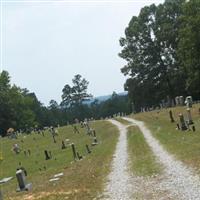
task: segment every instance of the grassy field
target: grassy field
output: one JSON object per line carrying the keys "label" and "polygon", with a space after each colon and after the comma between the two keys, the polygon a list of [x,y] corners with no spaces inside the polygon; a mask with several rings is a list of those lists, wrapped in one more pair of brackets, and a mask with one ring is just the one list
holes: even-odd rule
{"label": "grassy field", "polygon": [[161,168],[161,167],[157,162],[155,157],[150,148],[146,142],[144,137],[139,128],[135,126],[132,126],[128,128],[128,149],[131,162],[131,170],[133,173],[134,174],[138,176],[151,176],[160,172]]}
{"label": "grassy field", "polygon": [[[199,112],[200,104],[195,104],[191,110],[193,120],[196,128],[196,132],[190,131],[184,131],[176,130],[176,124],[179,123],[179,118],[178,116],[180,112],[186,116],[186,107],[177,107],[168,109],[164,109],[160,111],[155,111],[137,114],[130,117],[134,117],[136,119],[144,121],[149,129],[151,130],[153,134],[167,150],[185,163],[194,168],[200,173],[200,120],[200,116]],[[169,114],[169,110],[172,110],[175,121],[174,124],[170,122]]]}
{"label": "grassy field", "polygon": [[119,117],[117,117],[114,119],[121,123],[125,125],[130,125],[131,123],[126,120],[123,119]]}
{"label": "grassy field", "polygon": [[[87,135],[85,129],[79,128],[81,134],[73,133],[73,128],[70,126],[58,128],[59,136],[56,137],[57,142],[53,144],[53,140],[49,133],[45,132],[45,138],[41,135],[36,134],[21,136],[16,140],[4,139],[6,138],[1,139],[1,150],[4,159],[0,162],[1,171],[0,178],[12,176],[15,178],[1,187],[4,195],[4,199],[24,199],[22,200],[39,199],[43,200],[52,199],[94,199],[102,190],[105,182],[105,178],[108,174],[110,170],[110,166],[113,154],[115,149],[118,136],[118,131],[115,126],[111,125],[109,122],[101,121],[96,121],[90,125],[96,130],[99,145],[91,148],[91,143],[93,142],[92,138]],[[15,176],[16,170],[19,166],[19,162],[28,171],[27,181],[33,183],[33,189],[29,192],[16,193],[17,183]],[[70,146],[63,150],[61,148],[61,141],[68,139],[76,145],[77,150],[81,155],[85,156],[83,160],[74,162],[72,152]],[[13,144],[18,143],[23,151],[18,155],[14,154],[11,149]],[[49,182],[49,180],[54,175],[63,171],[64,175],[58,182]],[[52,152],[52,159],[45,161],[44,149]],[[31,156],[24,156],[23,150],[31,149]],[[87,155],[85,145],[88,144],[93,152]]]}

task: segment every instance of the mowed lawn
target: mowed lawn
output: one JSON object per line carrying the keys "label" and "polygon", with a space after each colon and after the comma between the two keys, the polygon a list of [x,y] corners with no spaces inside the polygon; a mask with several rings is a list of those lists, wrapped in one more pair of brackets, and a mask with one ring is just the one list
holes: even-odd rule
{"label": "mowed lawn", "polygon": [[[176,124],[179,123],[179,118],[178,116],[180,112],[186,117],[186,107],[179,107],[164,109],[160,111],[155,111],[136,114],[131,116],[132,117],[138,120],[144,121],[147,126],[152,132],[152,133],[168,151],[174,155],[185,163],[194,168],[200,173],[200,116],[199,112],[200,104],[195,104],[191,109],[191,111],[195,127],[196,127],[196,132],[190,131],[184,131],[176,130]],[[175,120],[174,124],[170,122],[169,112],[171,109]]]}
{"label": "mowed lawn", "polygon": [[128,128],[127,139],[128,137],[128,146],[129,156],[131,167],[131,171],[134,175],[139,176],[151,176],[157,174],[159,174],[161,171],[161,167],[157,161],[151,149],[148,145],[143,135],[140,130],[137,126],[132,126]]}
{"label": "mowed lawn", "polygon": [[[92,199],[102,192],[107,176],[109,172],[113,154],[115,149],[118,137],[118,132],[117,128],[107,121],[98,121],[91,123],[91,127],[95,129],[99,144],[93,148],[91,144],[94,138],[87,136],[85,128],[78,127],[80,134],[73,132],[73,127],[71,126],[62,127],[58,129],[59,134],[56,138],[56,142],[55,144],[49,132],[45,132],[45,136],[36,134],[20,136],[17,140],[12,139],[1,138],[1,151],[3,155],[3,161],[0,161],[1,172],[0,177],[1,178],[13,176],[15,178],[2,186],[0,187],[4,195],[4,199],[11,199],[15,200],[22,199],[39,199],[43,200],[50,199],[57,199],[55,200],[64,199]],[[15,177],[16,170],[19,166],[20,161],[22,166],[26,168],[28,174],[27,181],[32,183],[32,191],[16,193],[17,185],[17,181]],[[83,160],[74,162],[72,151],[70,146],[63,150],[61,148],[61,140],[70,139],[70,143],[74,143],[79,154],[84,156]],[[63,172],[64,176],[59,181],[53,182],[48,182],[55,174]],[[22,152],[18,155],[12,152],[12,145],[16,143],[22,148]],[[45,160],[44,150],[51,151],[53,159],[49,160]],[[93,153],[87,154],[85,144],[88,144]],[[23,151],[30,149],[31,151],[31,156],[25,156]]]}

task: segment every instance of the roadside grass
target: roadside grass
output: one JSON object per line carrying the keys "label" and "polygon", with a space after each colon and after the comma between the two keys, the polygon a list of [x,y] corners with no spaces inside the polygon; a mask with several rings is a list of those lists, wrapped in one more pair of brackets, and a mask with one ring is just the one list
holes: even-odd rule
{"label": "roadside grass", "polygon": [[[144,121],[147,126],[152,132],[152,133],[169,152],[173,154],[179,159],[190,166],[196,169],[200,174],[200,120],[200,116],[199,112],[200,104],[195,104],[191,109],[193,120],[196,128],[196,132],[190,131],[184,131],[176,130],[176,124],[179,123],[179,116],[178,118],[179,113],[183,113],[186,117],[186,107],[178,107],[160,110],[161,111],[155,111],[136,114],[130,116],[138,120]],[[174,124],[170,122],[169,114],[169,110],[171,109],[175,120]]]}
{"label": "roadside grass", "polygon": [[[4,160],[0,162],[1,173],[0,174],[0,179],[6,177],[13,176],[14,179],[0,187],[4,195],[4,199],[22,200],[39,199],[44,200],[55,199],[57,200],[62,199],[92,199],[102,192],[107,176],[109,172],[113,154],[115,149],[118,137],[118,131],[116,127],[109,122],[103,121],[97,121],[91,124],[91,127],[96,130],[99,145],[92,147],[91,144],[94,140],[87,135],[85,129],[81,129],[79,125],[80,134],[74,134],[72,126],[68,126],[59,128],[59,134],[56,138],[57,143],[53,143],[53,140],[49,133],[45,131],[45,138],[41,135],[36,134],[21,136],[16,140],[12,140],[4,138],[0,138],[1,146],[1,150]],[[33,185],[32,191],[28,192],[16,193],[17,183],[15,176],[16,170],[19,166],[20,161],[22,166],[28,171],[27,182],[31,182]],[[74,162],[73,160],[72,151],[70,146],[63,150],[61,150],[61,140],[70,139],[70,143],[74,143],[78,152],[82,155],[85,156],[83,160]],[[11,150],[13,144],[18,143],[23,150],[19,155],[15,155]],[[49,180],[53,175],[61,172],[65,175],[57,182],[49,182]],[[44,150],[51,150],[53,158],[47,161],[45,159]],[[24,155],[23,151],[28,149],[32,150],[30,157]],[[87,155],[85,145],[88,144],[93,152]],[[45,165],[46,171],[44,168]]]}
{"label": "roadside grass", "polygon": [[131,171],[134,175],[141,176],[151,176],[157,174],[159,174],[161,170],[161,167],[157,161],[153,153],[150,148],[146,142],[144,137],[143,135],[137,126],[132,126],[128,128],[127,139],[128,137],[128,147],[129,155],[130,159]]}
{"label": "roadside grass", "polygon": [[124,118],[117,117],[113,119],[115,119],[115,120],[125,125],[129,125],[132,124],[128,121],[123,119]]}

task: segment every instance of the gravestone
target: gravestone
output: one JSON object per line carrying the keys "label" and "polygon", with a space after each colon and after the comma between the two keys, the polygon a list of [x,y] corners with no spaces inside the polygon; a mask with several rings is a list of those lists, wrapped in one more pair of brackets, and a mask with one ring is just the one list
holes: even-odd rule
{"label": "gravestone", "polygon": [[90,150],[88,145],[86,143],[86,149],[88,154],[92,153],[91,152],[91,150]]}
{"label": "gravestone", "polygon": [[98,144],[97,137],[94,137],[93,140],[92,146],[94,146]]}
{"label": "gravestone", "polygon": [[170,109],[169,114],[171,122],[172,124],[174,121],[173,115],[171,110]]}
{"label": "gravestone", "polygon": [[193,124],[192,129],[192,131],[195,132],[196,130],[195,126]]}
{"label": "gravestone", "polygon": [[187,120],[188,124],[189,125],[190,125],[194,124],[192,119],[191,112],[190,108],[187,108],[187,114],[188,122]]}
{"label": "gravestone", "polygon": [[29,157],[31,154],[31,150],[29,148],[28,151]]}
{"label": "gravestone", "polygon": [[180,97],[178,96],[174,98],[176,99],[175,100],[176,106],[179,106],[180,104]]}
{"label": "gravestone", "polygon": [[53,142],[56,143],[55,136],[56,135],[52,135],[53,139]]}
{"label": "gravestone", "polygon": [[83,158],[77,151],[77,156],[79,160],[83,159]]}
{"label": "gravestone", "polygon": [[180,128],[182,131],[187,130],[187,126],[186,126],[184,118],[182,114],[180,112],[179,116],[180,124]]}
{"label": "gravestone", "polygon": [[47,150],[44,151],[45,155],[45,160],[47,160],[51,159],[50,155],[49,155]]}
{"label": "gravestone", "polygon": [[96,137],[96,132],[93,128],[93,136]]}
{"label": "gravestone", "polygon": [[1,189],[0,192],[0,200],[3,200],[3,195]]}
{"label": "gravestone", "polygon": [[191,108],[193,103],[192,98],[191,96],[187,96],[185,100],[185,103],[188,108]]}
{"label": "gravestone", "polygon": [[75,126],[73,126],[74,130],[74,133],[78,133],[79,134],[80,133],[77,127]]}
{"label": "gravestone", "polygon": [[26,183],[26,178],[23,170],[19,169],[21,170],[17,170],[16,174],[16,178],[17,178],[19,189],[18,187],[17,192],[24,191],[28,191],[30,190],[32,185],[31,183],[27,184]]}
{"label": "gravestone", "polygon": [[62,139],[62,144],[61,149],[66,149],[66,146],[63,140]]}
{"label": "gravestone", "polygon": [[179,100],[180,106],[184,106],[184,97],[183,96],[179,96]]}
{"label": "gravestone", "polygon": [[180,130],[180,127],[178,123],[177,124],[177,130]]}
{"label": "gravestone", "polygon": [[74,143],[71,144],[73,156],[74,160],[78,159],[77,158],[76,150],[75,147]]}

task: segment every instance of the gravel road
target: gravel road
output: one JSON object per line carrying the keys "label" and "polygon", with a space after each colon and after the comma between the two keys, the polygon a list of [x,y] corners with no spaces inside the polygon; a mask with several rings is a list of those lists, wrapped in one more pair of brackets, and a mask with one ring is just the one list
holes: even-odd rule
{"label": "gravel road", "polygon": [[143,122],[139,121],[129,118],[122,118],[138,126],[142,132],[147,142],[160,163],[164,166],[165,180],[160,183],[162,188],[172,192],[174,195],[178,197],[178,199],[185,200],[200,200],[200,180],[199,175],[195,174],[194,170],[190,168],[185,166],[181,161],[176,160],[174,156],[168,153],[157,140],[152,135],[149,129],[147,129]]}

